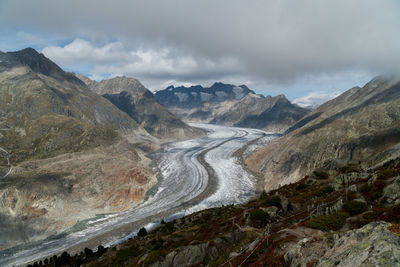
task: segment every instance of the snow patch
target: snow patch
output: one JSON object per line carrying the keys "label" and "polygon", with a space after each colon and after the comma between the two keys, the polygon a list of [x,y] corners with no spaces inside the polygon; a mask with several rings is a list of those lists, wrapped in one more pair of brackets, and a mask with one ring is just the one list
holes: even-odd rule
{"label": "snow patch", "polygon": [[213,96],[212,94],[204,93],[205,92],[200,92],[201,101],[204,102],[211,100]]}
{"label": "snow patch", "polygon": [[178,97],[179,101],[180,102],[184,102],[188,100],[188,95],[186,93],[182,93],[176,92],[173,94]]}

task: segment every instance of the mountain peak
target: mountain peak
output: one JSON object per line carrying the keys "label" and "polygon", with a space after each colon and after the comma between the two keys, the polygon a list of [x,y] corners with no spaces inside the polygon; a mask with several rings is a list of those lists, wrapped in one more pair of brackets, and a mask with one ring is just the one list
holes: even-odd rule
{"label": "mountain peak", "polygon": [[64,79],[76,83],[83,84],[83,82],[77,78],[72,74],[64,72],[60,67],[44,55],[38,52],[32,48],[26,48],[21,50],[13,52],[8,52],[1,55],[6,58],[6,62],[2,65],[7,65],[6,68],[21,66],[21,65],[29,67],[32,71],[36,73],[41,74],[52,77],[56,79],[60,80]]}

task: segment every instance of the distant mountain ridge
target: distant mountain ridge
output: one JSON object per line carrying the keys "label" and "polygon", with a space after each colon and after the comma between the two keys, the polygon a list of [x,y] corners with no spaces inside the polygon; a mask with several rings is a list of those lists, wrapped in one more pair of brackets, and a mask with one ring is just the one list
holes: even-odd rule
{"label": "distant mountain ridge", "polygon": [[77,75],[91,90],[107,99],[122,111],[127,114],[151,134],[159,138],[178,138],[178,139],[194,137],[203,134],[200,130],[192,128],[173,115],[170,111],[158,103],[154,97],[153,93],[143,86],[138,80],[127,77],[117,77],[105,80],[99,82],[91,80],[81,75]]}
{"label": "distant mountain ridge", "polygon": [[156,99],[163,105],[170,108],[172,107],[183,108],[191,108],[198,107],[204,104],[205,102],[210,103],[218,103],[229,100],[239,100],[246,96],[247,94],[251,93],[256,94],[245,85],[238,86],[216,82],[210,87],[203,87],[199,85],[188,87],[181,86],[179,87],[170,86],[164,90],[158,91],[155,94]]}
{"label": "distant mountain ridge", "polygon": [[244,85],[238,86],[220,83],[214,83],[211,87],[205,88],[199,85],[190,87],[177,87],[171,86],[163,90],[156,92],[155,96],[161,104],[170,109],[172,112],[185,121],[189,121],[234,126],[264,129],[268,131],[283,132],[290,126],[309,112],[309,109],[302,108],[290,102],[283,94],[275,97],[259,95]]}

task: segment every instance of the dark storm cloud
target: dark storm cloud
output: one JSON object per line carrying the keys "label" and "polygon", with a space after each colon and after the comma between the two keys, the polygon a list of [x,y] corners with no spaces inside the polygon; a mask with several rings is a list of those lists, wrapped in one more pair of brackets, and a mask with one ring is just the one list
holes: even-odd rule
{"label": "dark storm cloud", "polygon": [[[5,27],[20,30],[28,29],[61,35],[74,40],[77,36],[85,40],[91,45],[100,49],[116,41],[123,45],[127,53],[149,52],[157,55],[152,62],[157,61],[158,50],[165,49],[166,53],[160,59],[165,61],[158,71],[156,66],[154,71],[147,72],[147,76],[151,76],[155,79],[168,79],[174,76],[181,80],[193,77],[206,78],[214,73],[213,77],[234,76],[240,75],[274,83],[289,83],[305,75],[335,73],[352,69],[366,70],[376,73],[398,71],[400,59],[400,2],[396,0],[381,1],[373,0],[346,0],[324,1],[317,0],[299,1],[274,1],[204,0],[200,1],[180,0],[167,1],[163,0],[129,1],[123,0],[105,1],[93,0],[83,1],[79,0],[61,1],[47,0],[27,1],[3,0],[0,4],[0,23]],[[113,65],[114,74],[129,66],[120,62]],[[141,65],[131,68],[132,72],[138,71]],[[63,50],[59,50],[59,57],[65,54]],[[91,58],[95,63],[101,59]],[[100,64],[99,69],[106,68]]]}

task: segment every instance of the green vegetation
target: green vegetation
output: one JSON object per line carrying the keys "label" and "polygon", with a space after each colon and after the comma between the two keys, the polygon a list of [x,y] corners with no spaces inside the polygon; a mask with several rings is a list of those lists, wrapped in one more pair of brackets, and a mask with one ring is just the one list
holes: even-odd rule
{"label": "green vegetation", "polygon": [[139,237],[143,237],[147,235],[147,230],[143,227],[138,231],[137,236]]}
{"label": "green vegetation", "polygon": [[326,186],[325,188],[315,194],[320,197],[322,196],[325,196],[330,193],[334,192],[334,187],[330,185]]}
{"label": "green vegetation", "polygon": [[301,183],[297,185],[296,190],[303,190],[308,188],[309,186],[309,185],[305,183]]}
{"label": "green vegetation", "polygon": [[344,225],[346,220],[349,216],[350,215],[346,212],[340,212],[328,215],[323,215],[315,217],[307,221],[306,224],[307,227],[324,231],[337,230],[338,230]]}
{"label": "green vegetation", "polygon": [[260,209],[258,209],[251,212],[250,213],[250,217],[251,221],[257,224],[261,225],[265,225],[270,218],[268,214],[264,211]]}
{"label": "green vegetation", "polygon": [[278,208],[282,209],[281,200],[279,197],[280,196],[273,196],[268,198],[263,201],[263,206],[267,206],[266,207],[270,206],[274,206]]}
{"label": "green vegetation", "polygon": [[399,172],[395,170],[391,169],[383,169],[378,172],[378,180],[382,180],[394,177],[400,174],[399,173]]}
{"label": "green vegetation", "polygon": [[366,211],[368,206],[367,205],[366,203],[354,200],[352,200],[346,202],[343,207],[345,211],[352,215],[356,215],[362,213]]}
{"label": "green vegetation", "polygon": [[329,174],[326,172],[322,170],[315,170],[313,173],[318,180],[325,180],[329,178]]}

